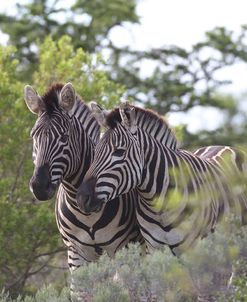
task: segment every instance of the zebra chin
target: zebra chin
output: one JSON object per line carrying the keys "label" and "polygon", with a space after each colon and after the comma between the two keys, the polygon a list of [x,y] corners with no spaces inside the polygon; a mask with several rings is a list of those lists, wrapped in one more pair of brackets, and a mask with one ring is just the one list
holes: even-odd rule
{"label": "zebra chin", "polygon": [[91,201],[85,204],[85,213],[89,214],[90,213],[95,213],[100,212],[103,207],[104,203],[105,204],[104,200],[91,200]]}
{"label": "zebra chin", "polygon": [[40,201],[46,201],[51,199],[55,194],[57,187],[57,185],[52,183],[47,186],[49,187],[43,188],[34,184],[30,183],[30,190],[35,198]]}
{"label": "zebra chin", "polygon": [[102,208],[105,202],[105,200],[101,198],[98,198],[98,197],[95,191],[96,182],[96,178],[92,177],[91,178],[84,180],[84,181],[80,186],[77,193],[76,198],[78,206],[83,213],[89,214],[95,212],[99,212]]}
{"label": "zebra chin", "polygon": [[78,207],[79,207],[81,211],[87,214],[96,213],[100,211],[105,203],[106,202],[102,199],[91,199],[89,195],[85,195],[77,194],[76,200],[77,200]]}

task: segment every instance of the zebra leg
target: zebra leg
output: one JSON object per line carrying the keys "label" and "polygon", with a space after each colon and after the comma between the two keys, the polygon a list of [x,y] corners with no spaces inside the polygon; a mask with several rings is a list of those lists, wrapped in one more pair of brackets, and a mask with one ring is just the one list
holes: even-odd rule
{"label": "zebra leg", "polygon": [[87,302],[91,301],[91,294],[83,289],[79,289],[78,282],[77,283],[74,276],[74,272],[80,267],[89,263],[83,258],[73,249],[69,249],[68,252],[68,263],[71,274],[70,289],[71,301],[74,302]]}

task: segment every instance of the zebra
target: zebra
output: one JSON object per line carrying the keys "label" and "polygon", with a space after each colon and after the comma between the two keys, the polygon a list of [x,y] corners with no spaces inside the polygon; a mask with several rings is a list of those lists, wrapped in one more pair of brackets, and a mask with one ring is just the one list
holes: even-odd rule
{"label": "zebra", "polygon": [[[51,199],[57,190],[55,212],[57,226],[68,251],[68,265],[71,273],[79,267],[91,261],[96,261],[104,251],[112,258],[117,250],[131,242],[141,242],[142,238],[136,220],[134,203],[136,191],[125,194],[109,202],[107,206],[95,213],[87,213],[76,200],[76,193],[93,159],[95,146],[99,139],[100,133],[100,126],[88,107],[75,92],[74,88],[71,83],[64,84],[54,83],[42,96],[38,95],[34,89],[28,85],[24,87],[24,99],[29,110],[38,116],[35,124],[31,131],[31,135],[33,142],[33,155],[34,171],[30,181],[30,189],[36,199],[42,201]],[[73,283],[71,289],[73,290]]]}
{"label": "zebra", "polygon": [[138,192],[138,202],[136,202],[136,216],[143,236],[149,247],[158,248],[167,245],[175,255],[180,255],[183,251],[188,249],[195,243],[198,238],[202,238],[215,229],[217,223],[222,216],[234,208],[239,215],[243,224],[247,223],[247,196],[246,187],[247,165],[246,155],[244,151],[227,146],[214,146],[202,148],[193,153],[179,148],[176,138],[166,122],[158,115],[152,111],[125,104],[111,111],[107,116],[103,115],[99,108],[94,109],[96,117],[103,125],[107,126],[107,130],[95,148],[95,158],[88,171],[78,191],[76,199],[82,204],[86,199],[92,212],[98,209],[117,196],[130,191],[135,187]]}

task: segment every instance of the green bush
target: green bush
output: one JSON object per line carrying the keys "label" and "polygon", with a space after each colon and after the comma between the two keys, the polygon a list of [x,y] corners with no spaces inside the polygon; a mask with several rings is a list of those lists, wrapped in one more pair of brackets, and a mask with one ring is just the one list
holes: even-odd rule
{"label": "green bush", "polygon": [[69,302],[70,300],[70,296],[69,289],[65,288],[59,293],[60,292],[54,288],[56,287],[50,286],[46,286],[41,289],[37,292],[35,296],[27,296],[23,299],[20,297],[13,299],[7,294],[3,292],[0,295],[0,302],[21,302],[19,301],[28,302]]}
{"label": "green bush", "polygon": [[[228,219],[217,227],[216,231],[203,240],[199,240],[193,249],[179,257],[173,256],[169,249],[151,251],[147,256],[141,256],[141,250],[139,246],[133,245],[116,253],[114,260],[104,254],[97,263],[91,263],[78,269],[73,276],[76,291],[86,296],[89,301],[97,302],[120,301],[118,302],[149,301],[154,298],[158,301],[174,302],[195,301],[198,294],[214,295],[219,302],[247,302],[247,256],[246,252],[247,240],[246,226],[241,228],[232,219]],[[61,291],[51,286],[43,288],[34,295],[23,298],[12,299],[2,292],[0,302],[31,302],[35,301],[39,302],[60,301],[65,302],[69,301],[69,291],[67,287]],[[233,270],[234,276],[231,286],[226,286]]]}

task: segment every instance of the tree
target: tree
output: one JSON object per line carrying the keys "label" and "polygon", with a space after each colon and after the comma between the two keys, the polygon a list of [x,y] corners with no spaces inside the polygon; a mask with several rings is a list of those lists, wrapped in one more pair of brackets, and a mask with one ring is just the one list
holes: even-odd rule
{"label": "tree", "polygon": [[[198,43],[192,46],[191,50],[187,50],[176,46],[165,46],[159,49],[152,49],[149,51],[133,51],[128,48],[124,49],[118,49],[116,48],[111,60],[113,72],[110,77],[117,82],[124,83],[128,90],[128,95],[137,101],[155,109],[157,111],[164,114],[170,112],[187,111],[193,107],[198,105],[203,106],[211,106],[223,109],[228,108],[231,110],[235,108],[233,100],[229,98],[225,100],[215,92],[223,85],[231,83],[225,79],[219,80],[217,76],[217,72],[227,66],[231,66],[240,61],[247,63],[247,47],[245,40],[247,33],[247,28],[243,26],[241,32],[236,38],[235,33],[224,28],[216,28],[212,31],[206,33],[206,40]],[[142,71],[146,61],[151,61],[154,67],[152,72],[147,75]]]}
{"label": "tree", "polygon": [[[152,49],[148,51],[134,51],[129,48],[121,49],[115,48],[110,62],[112,72],[108,74],[113,81],[124,84],[127,89],[127,96],[149,108],[152,108],[162,114],[166,114],[172,112],[187,112],[191,109],[197,106],[204,107],[213,107],[224,113],[224,119],[218,129],[212,132],[204,131],[193,136],[184,126],[184,138],[187,146],[194,146],[219,143],[224,144],[236,144],[243,143],[242,137],[246,136],[246,117],[239,107],[240,100],[233,96],[225,95],[218,90],[231,82],[226,79],[219,79],[218,73],[228,67],[240,62],[246,64],[247,62],[247,46],[246,42],[247,30],[247,26],[242,26],[241,30],[238,34],[221,27],[216,28],[206,33],[205,40],[197,43],[189,50],[174,46],[165,46],[159,49]],[[153,63],[153,70],[148,74],[144,72],[147,61]],[[236,124],[236,119],[241,122]]]}
{"label": "tree", "polygon": [[50,1],[48,0],[33,0],[24,5],[16,4],[17,13],[13,15],[0,14],[0,29],[9,36],[9,44],[16,46],[17,50],[16,55],[22,64],[22,68],[30,73],[30,68],[34,71],[37,61],[37,44],[38,40],[42,42],[48,34],[57,41],[63,35],[70,35],[72,44],[77,48],[81,47],[86,51],[92,53],[110,45],[109,33],[113,27],[122,25],[126,22],[138,23],[138,18],[135,12],[135,0],[126,1],[122,0],[100,0],[94,1],[78,0],[73,4],[65,5],[65,1],[57,0]]}
{"label": "tree", "polygon": [[74,48],[71,37],[65,36],[61,37],[57,42],[49,36],[39,46],[39,65],[33,76],[34,85],[38,91],[43,91],[50,84],[57,81],[66,82],[71,81],[76,90],[85,100],[89,101],[96,100],[99,104],[103,102],[105,107],[111,107],[120,101],[120,97],[124,92],[124,87],[118,83],[114,83],[108,79],[107,73],[102,69],[102,65],[105,64],[100,54],[96,55],[87,54],[82,48]]}
{"label": "tree", "polygon": [[[218,131],[210,133],[204,131],[201,135],[192,135],[184,127],[184,133],[186,140],[193,141],[193,145],[202,144],[198,137],[202,136],[209,143],[216,143],[209,136],[216,135],[216,140],[229,145],[229,134],[233,139],[232,143],[241,143],[241,136],[245,134],[245,118],[240,117],[241,113],[238,108],[238,103],[235,98],[219,94],[217,90],[230,82],[226,80],[219,80],[218,73],[227,66],[231,66],[241,61],[247,63],[246,26],[243,26],[238,34],[221,27],[206,33],[204,41],[196,43],[190,50],[175,46],[165,46],[159,49],[153,49],[145,51],[135,51],[131,46],[123,49],[116,47],[110,37],[111,29],[120,26],[124,26],[125,22],[135,23],[139,21],[135,11],[137,1],[109,0],[96,0],[90,1],[78,0],[72,5],[65,6],[61,1],[31,0],[29,4],[21,5],[17,4],[18,17],[0,14],[0,27],[2,31],[9,35],[9,43],[18,47],[17,57],[21,60],[22,76],[29,79],[32,74],[32,70],[36,70],[38,39],[42,42],[48,33],[55,41],[65,33],[69,34],[71,41],[75,48],[81,47],[86,51],[91,53],[100,52],[107,49],[109,54],[109,60],[102,67],[108,71],[108,77],[116,83],[120,83],[127,88],[126,96],[137,102],[154,109],[163,115],[172,112],[186,112],[197,106],[216,108],[225,113],[225,119]],[[152,72],[148,75],[144,72],[146,60],[152,62],[154,67]],[[235,122],[236,118],[242,119],[241,131],[235,132]]]}

